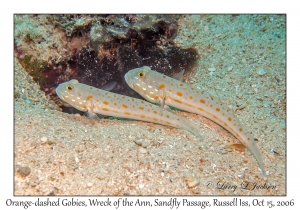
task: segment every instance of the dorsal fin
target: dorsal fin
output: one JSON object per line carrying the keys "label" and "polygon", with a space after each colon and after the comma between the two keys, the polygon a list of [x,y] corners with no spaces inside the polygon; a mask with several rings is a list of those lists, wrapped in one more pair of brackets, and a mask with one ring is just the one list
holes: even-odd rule
{"label": "dorsal fin", "polygon": [[185,71],[186,70],[181,70],[180,72],[173,76],[174,79],[179,80],[181,79]]}
{"label": "dorsal fin", "polygon": [[115,88],[115,87],[117,84],[117,82],[116,81],[112,81],[102,87],[101,89],[103,90],[110,91]]}

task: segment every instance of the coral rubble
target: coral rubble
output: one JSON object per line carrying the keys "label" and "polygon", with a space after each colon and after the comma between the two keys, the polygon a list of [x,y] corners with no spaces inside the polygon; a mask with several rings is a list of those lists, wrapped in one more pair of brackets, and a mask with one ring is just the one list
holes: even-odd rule
{"label": "coral rubble", "polygon": [[195,65],[198,54],[194,48],[182,49],[176,46],[173,40],[176,36],[178,27],[177,22],[181,15],[15,15],[15,54],[21,64],[39,85],[44,92],[49,95],[54,95],[54,89],[58,84],[73,78],[78,80],[83,83],[99,88],[113,81],[117,82],[117,86],[112,91],[132,96],[138,97],[135,93],[128,88],[123,78],[124,74],[130,69],[146,65],[160,72],[171,76],[184,69],[188,73]]}

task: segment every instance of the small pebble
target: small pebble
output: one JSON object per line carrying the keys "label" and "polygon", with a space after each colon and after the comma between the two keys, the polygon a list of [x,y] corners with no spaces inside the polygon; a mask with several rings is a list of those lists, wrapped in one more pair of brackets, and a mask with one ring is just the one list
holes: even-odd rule
{"label": "small pebble", "polygon": [[28,182],[28,185],[32,187],[36,187],[38,185],[36,183],[32,182]]}
{"label": "small pebble", "polygon": [[88,184],[87,182],[87,187],[92,187],[93,185],[93,184],[89,182]]}
{"label": "small pebble", "polygon": [[258,72],[258,75],[261,76],[265,75],[267,73],[264,69],[260,69]]}
{"label": "small pebble", "polygon": [[142,140],[140,139],[136,139],[138,140],[134,140],[134,141],[138,146],[142,146]]}
{"label": "small pebble", "polygon": [[193,84],[197,81],[195,79],[191,79],[189,82],[191,84]]}
{"label": "small pebble", "polygon": [[144,184],[139,184],[139,188],[141,189],[144,188]]}
{"label": "small pebble", "polygon": [[49,145],[55,144],[54,143],[54,141],[49,139],[47,141],[48,146]]}
{"label": "small pebble", "polygon": [[255,84],[254,83],[251,87],[253,88],[256,93],[258,93],[258,86]]}
{"label": "small pebble", "polygon": [[42,143],[46,143],[48,139],[46,138],[48,137],[42,137],[41,140]]}
{"label": "small pebble", "polygon": [[231,67],[228,67],[227,71],[232,71],[233,67],[234,66],[229,66]]}
{"label": "small pebble", "polygon": [[139,152],[143,154],[147,153],[147,150],[145,148],[141,147],[139,147]]}
{"label": "small pebble", "polygon": [[212,68],[208,68],[208,70],[211,72],[213,72],[217,69],[213,67]]}
{"label": "small pebble", "polygon": [[21,167],[18,169],[18,173],[23,177],[24,177],[28,176],[31,172],[31,171],[30,167],[26,166],[27,167]]}
{"label": "small pebble", "polygon": [[270,171],[266,171],[266,175],[269,176],[270,175]]}
{"label": "small pebble", "polygon": [[267,155],[270,160],[273,161],[277,158],[274,156],[274,154],[270,155]]}
{"label": "small pebble", "polygon": [[244,178],[244,172],[239,172],[237,175],[237,177],[241,179]]}
{"label": "small pebble", "polygon": [[78,163],[79,163],[79,161],[78,157],[75,157],[75,162]]}
{"label": "small pebble", "polygon": [[192,177],[187,177],[189,178],[184,178],[185,183],[186,183],[189,188],[192,188],[200,184],[200,181]]}

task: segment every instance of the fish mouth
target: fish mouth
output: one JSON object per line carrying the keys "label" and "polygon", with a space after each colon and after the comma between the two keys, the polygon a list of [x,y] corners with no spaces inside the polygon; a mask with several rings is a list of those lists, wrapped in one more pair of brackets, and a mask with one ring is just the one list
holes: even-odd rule
{"label": "fish mouth", "polygon": [[129,87],[133,88],[133,83],[131,79],[130,80],[129,72],[127,72],[124,76],[126,82]]}
{"label": "fish mouth", "polygon": [[61,98],[61,92],[59,90],[59,85],[55,90],[56,94]]}
{"label": "fish mouth", "polygon": [[55,89],[56,93],[60,99],[64,100],[63,93],[63,91],[61,91],[62,87],[61,85],[57,85],[59,86]]}

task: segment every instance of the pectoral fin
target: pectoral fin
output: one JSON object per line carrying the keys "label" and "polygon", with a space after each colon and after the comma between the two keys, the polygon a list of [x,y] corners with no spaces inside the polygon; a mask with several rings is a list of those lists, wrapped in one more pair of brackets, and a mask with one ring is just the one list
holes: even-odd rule
{"label": "pectoral fin", "polygon": [[100,119],[97,114],[90,110],[87,110],[89,111],[83,114],[90,119],[99,120],[100,120]]}
{"label": "pectoral fin", "polygon": [[110,91],[116,87],[117,83],[116,81],[113,81],[105,85],[101,88],[103,90]]}
{"label": "pectoral fin", "polygon": [[84,115],[91,119],[94,119],[99,120],[100,118],[98,116],[93,110],[94,107],[93,100],[89,100],[87,103],[87,108],[88,110]]}
{"label": "pectoral fin", "polygon": [[161,89],[159,92],[158,101],[159,105],[160,103],[161,111],[163,111],[165,104],[165,98],[166,96],[165,89]]}

